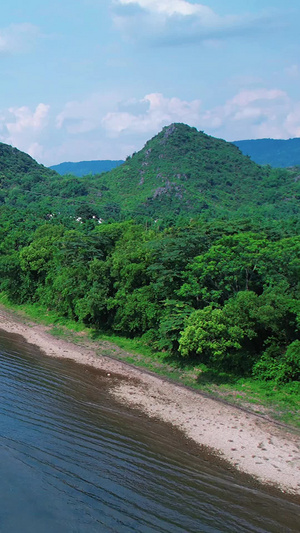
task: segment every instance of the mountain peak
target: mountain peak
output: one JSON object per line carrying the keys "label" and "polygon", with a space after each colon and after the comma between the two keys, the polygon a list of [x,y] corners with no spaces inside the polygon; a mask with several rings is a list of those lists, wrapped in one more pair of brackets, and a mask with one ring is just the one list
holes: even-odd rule
{"label": "mountain peak", "polygon": [[250,190],[259,191],[260,184],[269,170],[260,167],[242,154],[236,146],[221,139],[214,138],[195,128],[181,123],[172,123],[147,142],[143,149],[129,157],[123,165],[109,173],[102,179],[112,196],[122,198],[121,203],[123,208],[130,209],[133,203],[138,204],[138,212],[152,216],[161,216],[166,210],[175,213],[184,213],[199,214],[204,210],[210,208],[214,209],[225,200],[228,205],[235,209]]}

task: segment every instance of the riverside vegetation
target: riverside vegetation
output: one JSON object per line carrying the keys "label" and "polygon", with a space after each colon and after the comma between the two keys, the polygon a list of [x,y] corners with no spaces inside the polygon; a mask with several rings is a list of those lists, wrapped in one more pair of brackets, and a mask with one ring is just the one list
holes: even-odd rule
{"label": "riverside vegetation", "polygon": [[258,166],[231,144],[208,136],[183,124],[172,124],[147,143],[143,150],[128,158],[124,164],[108,173],[80,178],[69,175],[62,176],[38,164],[28,156],[4,144],[0,144],[0,284],[3,300],[9,305],[37,306],[93,331],[134,340],[142,350],[151,350],[151,357],[176,369],[194,368],[194,383],[201,389],[208,383],[227,384],[236,390],[255,391],[277,403],[279,410],[297,410],[300,389],[299,292],[300,243],[299,234],[299,176],[296,169],[288,170]]}

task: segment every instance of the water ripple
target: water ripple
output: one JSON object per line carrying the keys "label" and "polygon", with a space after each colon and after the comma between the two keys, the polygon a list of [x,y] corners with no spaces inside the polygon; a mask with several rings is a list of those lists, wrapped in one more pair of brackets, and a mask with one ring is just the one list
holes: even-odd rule
{"label": "water ripple", "polygon": [[105,532],[173,533],[248,532],[276,533],[297,531],[297,506],[239,481],[228,471],[210,462],[198,452],[188,446],[184,439],[167,425],[138,416],[137,412],[120,405],[108,393],[109,383],[101,373],[72,363],[48,358],[19,337],[2,333],[0,340],[0,533],[42,531],[46,533]]}

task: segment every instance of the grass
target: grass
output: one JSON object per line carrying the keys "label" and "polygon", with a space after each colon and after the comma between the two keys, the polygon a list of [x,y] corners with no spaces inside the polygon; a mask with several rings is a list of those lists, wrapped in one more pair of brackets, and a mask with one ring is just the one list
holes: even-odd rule
{"label": "grass", "polygon": [[44,306],[36,303],[16,304],[12,303],[7,297],[5,293],[1,292],[0,295],[0,304],[4,306],[8,311],[14,312],[25,320],[30,320],[46,326],[57,328],[63,328],[75,332],[80,332],[84,331],[89,332],[89,329],[80,323],[68,318],[60,316],[57,312],[48,309]]}
{"label": "grass", "polygon": [[74,343],[92,347],[98,355],[106,355],[155,373],[163,377],[192,388],[197,391],[268,417],[295,428],[300,428],[300,383],[290,383],[279,385],[272,382],[257,381],[252,378],[242,378],[233,374],[217,371],[191,361],[186,361],[172,357],[168,353],[160,352],[154,352],[139,339],[128,339],[114,334],[87,328],[83,324],[67,318],[59,316],[55,311],[49,310],[38,304],[31,304],[15,305],[9,301],[4,293],[0,293],[0,303],[8,310],[26,322],[33,321],[48,327],[51,334]]}

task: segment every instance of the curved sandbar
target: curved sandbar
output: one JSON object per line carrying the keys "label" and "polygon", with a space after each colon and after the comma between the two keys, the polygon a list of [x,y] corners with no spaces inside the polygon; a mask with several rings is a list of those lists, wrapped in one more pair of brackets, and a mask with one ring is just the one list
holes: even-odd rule
{"label": "curved sandbar", "polygon": [[241,472],[249,474],[261,482],[275,486],[286,492],[300,496],[300,440],[299,435],[263,418],[226,404],[203,396],[198,393],[169,382],[142,370],[106,356],[99,356],[92,350],[53,337],[47,331],[47,327],[39,325],[26,325],[5,311],[0,310],[0,328],[8,332],[22,335],[28,342],[37,346],[46,354],[54,357],[71,359],[85,365],[90,365],[112,375],[116,374],[128,379],[113,382],[111,392],[117,399],[141,410],[148,415],[156,417],[175,426],[184,432],[186,436],[198,444],[209,447],[220,457],[226,460]]}

